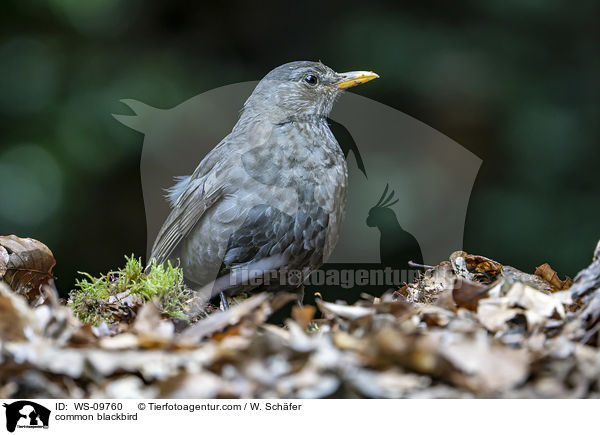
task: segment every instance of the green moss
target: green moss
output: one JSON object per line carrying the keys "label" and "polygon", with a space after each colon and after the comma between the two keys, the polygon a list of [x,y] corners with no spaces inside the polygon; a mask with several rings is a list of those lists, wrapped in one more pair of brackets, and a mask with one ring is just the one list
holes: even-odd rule
{"label": "green moss", "polygon": [[97,325],[103,322],[112,323],[129,320],[140,305],[153,300],[158,300],[162,313],[166,316],[187,319],[186,309],[191,298],[191,292],[184,284],[182,269],[173,266],[169,261],[166,265],[158,265],[153,259],[148,274],[144,273],[141,259],[137,259],[133,256],[125,257],[126,263],[124,267],[115,271],[110,271],[106,274],[95,278],[88,273],[78,272],[85,277],[76,281],[76,289],[71,292],[68,304],[73,310],[74,314],[83,322]]}

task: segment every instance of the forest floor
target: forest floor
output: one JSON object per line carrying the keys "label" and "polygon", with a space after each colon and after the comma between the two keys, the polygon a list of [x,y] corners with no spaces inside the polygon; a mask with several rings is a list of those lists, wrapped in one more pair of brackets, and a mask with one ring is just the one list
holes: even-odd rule
{"label": "forest floor", "polygon": [[[193,304],[193,294],[181,290],[177,297],[192,299],[166,301],[164,292],[148,294],[140,290],[138,279],[95,302],[86,301],[100,316],[82,320],[72,292],[70,302],[56,298],[51,272],[54,262],[51,252],[39,241],[0,236],[0,398],[505,398],[547,398],[600,397],[600,322],[600,243],[589,267],[581,271],[574,279],[562,279],[545,263],[531,275],[478,255],[457,251],[441,264],[424,268],[417,281],[375,298],[366,294],[354,304],[317,298],[316,305],[295,306],[295,295],[260,293],[233,302],[229,311],[214,310],[186,320],[185,309]],[[102,281],[88,277],[87,291],[123,278],[124,269]],[[292,305],[291,317],[274,324],[273,316]]]}

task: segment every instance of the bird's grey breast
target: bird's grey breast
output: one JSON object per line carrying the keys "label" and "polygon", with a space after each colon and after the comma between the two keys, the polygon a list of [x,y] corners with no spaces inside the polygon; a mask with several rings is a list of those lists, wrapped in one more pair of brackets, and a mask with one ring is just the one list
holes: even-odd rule
{"label": "bird's grey breast", "polygon": [[[226,256],[226,264],[250,262],[250,255],[237,255],[242,251],[253,252],[254,258],[283,253],[289,266],[316,268],[328,257],[337,237],[346,197],[347,175],[346,163],[340,148],[324,119],[313,122],[291,122],[276,126],[265,145],[252,148],[241,156],[243,168],[251,178],[263,185],[265,190],[275,187],[284,189],[286,196],[280,203],[257,204],[239,230],[232,234]],[[270,234],[270,242],[257,246],[248,245],[248,241],[257,237],[263,239],[265,234]]]}
{"label": "bird's grey breast", "polygon": [[284,257],[286,268],[318,268],[327,258],[336,243],[346,198],[347,176],[346,163],[342,152],[324,120],[314,123],[292,122],[275,126],[259,141],[241,146],[229,154],[226,195],[202,219],[184,244],[185,258],[189,258],[192,280],[202,283],[215,278],[217,267],[221,275],[234,267],[240,267],[271,256]]}
{"label": "bird's grey breast", "polygon": [[[276,126],[265,144],[251,148],[241,156],[242,165],[248,175],[262,184],[289,189],[290,196],[294,196],[299,200],[302,196],[305,201],[316,201],[318,205],[329,213],[337,207],[335,191],[336,186],[347,186],[347,174],[346,163],[339,145],[323,119],[318,122],[291,122]],[[312,197],[307,191],[313,191]]]}

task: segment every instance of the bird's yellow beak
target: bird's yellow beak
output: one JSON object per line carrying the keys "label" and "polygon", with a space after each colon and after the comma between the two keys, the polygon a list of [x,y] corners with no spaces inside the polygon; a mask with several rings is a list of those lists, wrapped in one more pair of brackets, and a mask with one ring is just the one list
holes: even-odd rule
{"label": "bird's yellow beak", "polygon": [[339,74],[343,78],[338,82],[333,85],[340,89],[344,89],[365,83],[374,79],[379,78],[379,75],[371,71],[352,71]]}

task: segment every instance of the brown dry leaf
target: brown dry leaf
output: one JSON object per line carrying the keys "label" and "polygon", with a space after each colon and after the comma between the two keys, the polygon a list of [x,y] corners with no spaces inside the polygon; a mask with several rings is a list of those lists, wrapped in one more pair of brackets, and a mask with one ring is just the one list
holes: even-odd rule
{"label": "brown dry leaf", "polygon": [[520,282],[528,286],[544,291],[549,291],[552,289],[552,285],[548,282],[542,278],[536,275],[532,274],[526,273],[515,268],[510,266],[504,266],[503,277],[510,282]]}
{"label": "brown dry leaf", "polygon": [[565,280],[561,280],[558,276],[557,272],[552,269],[548,263],[544,263],[536,268],[535,273],[536,276],[539,276],[551,284],[556,291],[561,290],[565,290],[571,287],[573,280],[567,276]]}
{"label": "brown dry leaf", "polygon": [[270,303],[273,312],[277,311],[292,301],[298,301],[298,294],[293,293],[281,291],[276,293]]}
{"label": "brown dry leaf", "polygon": [[[9,286],[16,292],[23,295],[30,301],[36,300],[40,298],[43,284],[49,284],[54,288],[53,281],[52,269],[56,263],[52,253],[47,246],[36,240],[29,238],[20,238],[14,235],[0,236],[0,248],[4,251],[0,253],[0,275]],[[8,261],[6,261],[6,256],[3,252],[8,253]]]}
{"label": "brown dry leaf", "polygon": [[316,312],[316,307],[310,305],[306,305],[301,308],[298,306],[294,306],[292,309],[292,318],[303,328],[307,328],[312,320]]}
{"label": "brown dry leaf", "polygon": [[362,340],[350,334],[343,331],[335,331],[332,336],[333,341],[337,348],[341,350],[350,350],[359,353],[367,353],[369,350],[369,344],[366,340]]}
{"label": "brown dry leaf", "polygon": [[506,298],[502,298],[487,298],[480,301],[477,310],[477,317],[483,326],[488,330],[493,332],[504,331],[508,329],[508,322],[516,316],[522,313],[522,310],[515,308],[511,308]]}
{"label": "brown dry leaf", "polygon": [[180,336],[182,340],[186,342],[199,341],[206,337],[208,337],[219,331],[223,331],[226,327],[236,325],[245,317],[250,315],[254,311],[261,311],[257,315],[265,320],[271,310],[265,303],[272,296],[269,293],[263,292],[249,298],[239,304],[232,307],[227,311],[222,311],[216,312],[199,321],[195,324],[183,331]]}
{"label": "brown dry leaf", "polygon": [[496,276],[502,273],[503,267],[500,263],[485,257],[477,255],[468,254],[465,258],[468,266],[475,273],[484,273]]}
{"label": "brown dry leaf", "polygon": [[527,322],[527,330],[532,331],[538,327],[547,325],[551,319],[564,319],[566,314],[565,305],[569,305],[571,301],[564,292],[559,292],[548,294],[517,281],[510,288],[505,296],[482,299],[479,303],[477,314],[478,319],[488,330],[493,332],[506,331],[509,327],[508,322],[518,315],[523,315]]}
{"label": "brown dry leaf", "polygon": [[509,304],[514,307],[521,307],[525,309],[527,314],[537,315],[542,318],[550,318],[557,315],[561,319],[565,317],[565,309],[560,295],[551,294],[547,294],[521,283],[515,283],[507,293],[506,298]]}
{"label": "brown dry leaf", "polygon": [[399,296],[404,296],[408,302],[431,303],[436,300],[437,296],[446,290],[453,288],[454,281],[456,278],[451,262],[445,261],[438,265],[425,271],[421,278],[417,282],[409,284],[403,290]]}
{"label": "brown dry leaf", "polygon": [[394,296],[397,298],[407,300],[409,296],[408,285],[405,285],[401,287],[394,292]]}
{"label": "brown dry leaf", "polygon": [[577,300],[596,290],[600,289],[600,241],[599,241],[595,250],[592,263],[586,268],[582,270],[575,276],[574,283],[571,287],[570,290],[575,300]]}
{"label": "brown dry leaf", "polygon": [[159,397],[179,399],[198,398],[216,398],[223,388],[222,379],[218,376],[208,371],[204,371],[200,373],[188,374],[184,374],[173,377],[163,382],[159,383],[160,391]]}
{"label": "brown dry leaf", "polygon": [[502,345],[492,344],[488,336],[481,333],[474,337],[454,335],[453,340],[445,339],[441,351],[442,355],[461,371],[464,376],[449,375],[451,379],[478,393],[483,393],[503,391],[513,388],[524,381],[527,377],[530,369],[529,364],[529,356],[526,350],[520,349],[513,349]]}
{"label": "brown dry leaf", "polygon": [[425,271],[423,279],[423,286],[426,290],[439,292],[452,287],[455,279],[452,269],[452,266],[450,262],[441,262],[439,265]]}
{"label": "brown dry leaf", "polygon": [[427,305],[421,308],[419,315],[421,320],[429,327],[442,327],[448,325],[448,324],[453,316],[452,312],[440,307]]}
{"label": "brown dry leaf", "polygon": [[345,376],[348,383],[362,396],[372,398],[403,398],[409,393],[429,387],[431,383],[431,379],[425,376],[422,376],[411,373],[405,373],[395,368],[392,368],[381,372],[364,369],[355,370],[348,370]]}
{"label": "brown dry leaf", "polygon": [[398,318],[408,315],[415,310],[415,306],[402,300],[388,301],[382,301],[378,299],[380,298],[375,298],[371,306],[375,309],[377,314],[390,314],[395,317]]}
{"label": "brown dry leaf", "polygon": [[479,255],[468,254],[463,251],[455,251],[450,256],[450,262],[456,264],[459,258],[464,259],[464,263],[470,273],[474,274],[476,278],[485,278],[491,280],[502,273],[503,266],[498,262]]}
{"label": "brown dry leaf", "polygon": [[439,332],[430,333],[419,337],[405,334],[392,328],[386,327],[376,332],[373,338],[373,344],[379,352],[378,356],[381,360],[394,363],[413,371],[423,374],[438,376],[442,374],[444,370],[444,362],[439,354],[440,338]]}
{"label": "brown dry leaf", "polygon": [[491,286],[485,286],[478,283],[461,279],[457,279],[452,293],[453,299],[458,307],[465,308],[472,311],[476,311],[480,299],[487,297],[488,292],[491,288]]}
{"label": "brown dry leaf", "polygon": [[40,333],[40,329],[38,320],[33,309],[28,305],[23,297],[15,293],[4,283],[0,281],[0,340],[13,341],[25,340],[25,329],[28,328],[34,333]]}
{"label": "brown dry leaf", "polygon": [[589,343],[596,336],[595,342],[600,346],[600,334],[597,333],[600,328],[598,321],[600,317],[600,242],[599,240],[594,253],[592,263],[586,268],[580,271],[576,276],[574,280],[574,284],[569,289],[573,299],[579,304],[584,305],[583,309],[576,313],[576,321],[569,325],[569,329],[574,330],[573,337],[577,339],[581,339],[583,343]]}
{"label": "brown dry leaf", "polygon": [[0,296],[0,339],[8,341],[20,341],[25,339],[24,331],[24,326],[12,302],[8,297]]}
{"label": "brown dry leaf", "polygon": [[317,299],[316,301],[321,312],[326,316],[331,318],[338,317],[351,320],[355,320],[373,315],[375,312],[374,308],[352,305],[353,306],[332,303]]}
{"label": "brown dry leaf", "polygon": [[157,306],[159,303],[158,299],[143,305],[138,312],[134,323],[132,329],[137,335],[139,340],[140,346],[147,348],[153,348],[168,347],[171,343],[174,336],[174,326],[172,322],[162,319]]}
{"label": "brown dry leaf", "polygon": [[238,323],[237,325],[231,326],[226,329],[222,332],[218,332],[212,335],[211,339],[217,342],[223,341],[225,339],[229,337],[241,336],[241,327]]}
{"label": "brown dry leaf", "polygon": [[461,278],[468,281],[475,281],[475,276],[469,269],[467,265],[465,257],[466,257],[467,253],[463,251],[456,251],[450,256],[450,260],[453,270],[457,277]]}
{"label": "brown dry leaf", "polygon": [[10,261],[9,255],[7,251],[4,247],[0,245],[0,279],[2,279],[7,271],[8,265],[9,259]]}
{"label": "brown dry leaf", "polygon": [[447,289],[439,294],[435,302],[435,306],[451,311],[456,312],[457,306],[453,296],[453,289]]}
{"label": "brown dry leaf", "polygon": [[80,347],[92,345],[97,343],[98,339],[94,333],[92,325],[88,324],[84,324],[79,328],[75,331],[74,331],[70,337],[68,344],[74,347]]}
{"label": "brown dry leaf", "polygon": [[467,279],[481,281],[488,283],[492,282],[497,277],[502,274],[503,267],[500,263],[485,257],[477,255],[469,254],[463,251],[457,251],[450,255],[450,260],[457,275]]}

